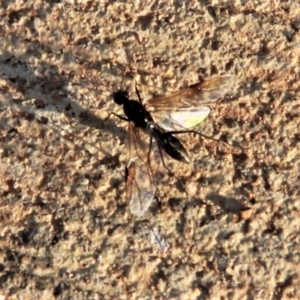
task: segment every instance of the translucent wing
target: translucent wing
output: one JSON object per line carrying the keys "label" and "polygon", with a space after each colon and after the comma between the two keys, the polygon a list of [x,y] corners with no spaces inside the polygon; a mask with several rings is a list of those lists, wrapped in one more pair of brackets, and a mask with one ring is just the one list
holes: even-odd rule
{"label": "translucent wing", "polygon": [[134,216],[139,217],[143,216],[148,209],[155,195],[156,188],[153,175],[150,166],[147,162],[147,154],[148,148],[140,137],[140,131],[133,124],[129,122],[128,132],[129,136],[128,141],[128,156],[129,154],[128,164],[126,168],[126,194],[127,198],[130,203],[130,208],[131,212]]}
{"label": "translucent wing", "polygon": [[160,111],[161,112],[152,113],[154,119],[157,124],[162,128],[167,131],[178,131],[187,129],[191,129],[195,127],[205,119],[209,115],[210,111],[210,107],[201,107],[197,108],[182,108],[175,111],[170,111],[166,112]]}
{"label": "translucent wing", "polygon": [[222,76],[205,79],[204,81],[191,85],[186,88],[176,92],[168,96],[165,96],[153,98],[147,101],[147,106],[150,111],[157,111],[161,110],[166,111],[183,108],[196,107],[206,104],[212,103],[224,96],[224,94],[228,92],[232,86],[234,81],[234,76],[229,75],[225,76]]}
{"label": "translucent wing", "polygon": [[153,98],[147,101],[147,108],[157,124],[166,130],[177,130],[190,129],[196,126],[206,118],[210,112],[210,108],[202,105],[205,105],[213,103],[224,96],[230,89],[234,82],[234,76],[227,75],[229,76],[222,76],[205,79],[204,81],[195,84],[167,96]]}

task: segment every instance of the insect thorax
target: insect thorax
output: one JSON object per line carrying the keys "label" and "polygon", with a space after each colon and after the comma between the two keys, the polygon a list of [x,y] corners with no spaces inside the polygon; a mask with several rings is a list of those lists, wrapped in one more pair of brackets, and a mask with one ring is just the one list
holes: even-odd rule
{"label": "insect thorax", "polygon": [[134,123],[136,127],[144,128],[145,129],[150,121],[152,121],[152,119],[150,115],[145,109],[143,105],[137,101],[133,100],[129,100],[124,107],[124,112],[125,114],[128,118],[130,120]]}

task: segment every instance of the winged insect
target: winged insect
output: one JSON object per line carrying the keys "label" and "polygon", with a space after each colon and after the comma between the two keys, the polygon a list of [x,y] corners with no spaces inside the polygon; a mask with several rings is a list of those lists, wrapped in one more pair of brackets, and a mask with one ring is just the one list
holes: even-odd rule
{"label": "winged insect", "polygon": [[[167,96],[154,98],[147,101],[146,105],[143,104],[139,91],[136,86],[136,91],[139,101],[130,99],[127,91],[121,89],[113,93],[114,102],[119,105],[123,106],[124,116],[111,112],[106,119],[107,120],[112,114],[125,121],[129,122],[128,131],[128,163],[126,169],[126,194],[129,201],[132,214],[140,217],[146,212],[152,201],[155,195],[155,182],[151,165],[150,157],[153,139],[156,141],[163,166],[182,184],[181,182],[165,163],[162,152],[164,152],[176,160],[188,163],[190,162],[187,152],[179,139],[174,136],[174,134],[189,133],[195,133],[201,136],[213,139],[202,134],[193,129],[207,117],[210,111],[210,107],[204,106],[215,102],[226,94],[234,83],[234,76],[221,76],[219,77],[210,78]],[[149,146],[147,155],[146,147],[140,136],[141,130],[150,136]]]}

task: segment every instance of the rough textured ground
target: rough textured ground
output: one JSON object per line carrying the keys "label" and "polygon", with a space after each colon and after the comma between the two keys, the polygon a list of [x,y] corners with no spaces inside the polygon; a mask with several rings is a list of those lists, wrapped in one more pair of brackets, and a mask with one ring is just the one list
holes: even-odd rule
{"label": "rough textured ground", "polygon": [[[186,1],[114,1],[2,1],[0,9],[0,179],[0,299],[299,299],[300,225],[300,172],[300,81],[300,5],[295,1],[214,1]],[[116,107],[110,94],[122,85],[130,90],[134,98],[134,81],[124,73],[134,77],[145,99],[156,93],[165,94],[205,77],[229,74],[237,76],[231,95],[216,104],[209,118],[198,128],[203,133],[249,149],[243,151],[227,148],[220,144],[191,135],[182,138],[194,162],[189,167],[178,164],[176,173],[199,198],[192,198],[179,187],[174,178],[164,176],[159,188],[161,207],[154,202],[147,217],[149,221],[135,220],[130,214],[124,192],[124,180],[126,123],[113,119],[103,123],[105,116]],[[149,238],[149,228],[154,228],[170,246],[164,252]]]}

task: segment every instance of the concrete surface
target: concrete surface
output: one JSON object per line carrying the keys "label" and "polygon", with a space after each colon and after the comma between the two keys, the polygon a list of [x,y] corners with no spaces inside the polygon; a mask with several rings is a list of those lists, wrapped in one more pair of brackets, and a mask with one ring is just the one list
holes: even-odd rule
{"label": "concrete surface", "polygon": [[[36,1],[2,1],[0,8],[0,160],[0,299],[294,299],[299,299],[300,225],[300,163],[300,80],[300,5],[295,1]],[[128,89],[135,99],[134,85],[138,85],[145,101],[156,94],[164,95],[206,77],[234,74],[237,79],[231,93],[212,107],[212,114],[197,128],[200,132],[228,142],[238,148],[229,148],[210,140],[203,140],[193,134],[180,137],[194,161],[189,165],[172,162],[174,170],[186,187],[180,186],[175,178],[162,173],[159,185],[159,202],[154,202],[145,218],[140,220],[131,217],[124,191],[125,144],[127,123],[113,118],[103,121],[110,111],[123,112],[113,102],[111,93],[121,87]],[[159,248],[160,237],[165,244]],[[190,197],[188,190],[197,197]]]}

